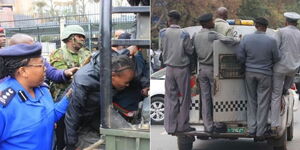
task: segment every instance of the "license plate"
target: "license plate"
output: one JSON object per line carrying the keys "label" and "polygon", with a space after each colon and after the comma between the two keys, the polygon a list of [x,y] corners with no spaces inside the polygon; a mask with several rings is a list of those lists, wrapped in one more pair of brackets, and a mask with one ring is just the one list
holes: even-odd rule
{"label": "license plate", "polygon": [[233,128],[227,128],[227,132],[230,133],[244,133],[245,132],[245,128],[240,127],[237,127]]}

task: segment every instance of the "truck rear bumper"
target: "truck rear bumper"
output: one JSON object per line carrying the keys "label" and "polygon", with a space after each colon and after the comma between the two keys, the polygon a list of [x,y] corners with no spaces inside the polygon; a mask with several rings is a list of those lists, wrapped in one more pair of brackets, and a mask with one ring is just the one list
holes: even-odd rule
{"label": "truck rear bumper", "polygon": [[[203,131],[192,131],[190,132],[186,132],[174,134],[174,136],[184,136],[182,135],[196,136],[200,138],[203,137],[203,138],[207,137],[216,138],[255,138],[255,136],[247,134],[248,133],[214,133],[216,132],[212,133],[208,133]],[[264,138],[269,139],[276,138],[276,136],[274,135],[270,136],[267,136]]]}

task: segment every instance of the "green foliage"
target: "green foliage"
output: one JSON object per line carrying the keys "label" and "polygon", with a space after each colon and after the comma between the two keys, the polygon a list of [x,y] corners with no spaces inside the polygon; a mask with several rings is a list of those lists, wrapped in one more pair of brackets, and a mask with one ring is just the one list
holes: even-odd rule
{"label": "green foliage", "polygon": [[300,13],[300,0],[151,0],[151,4],[152,8],[151,12],[152,18],[155,18],[155,21],[152,20],[152,24],[151,33],[152,39],[156,39],[158,35],[158,31],[166,26],[167,12],[173,9],[180,11],[182,15],[182,18],[180,24],[183,27],[192,26],[197,24],[194,21],[197,17],[205,13],[214,13],[218,7],[225,6],[228,10],[229,14],[229,18],[234,19],[253,19],[257,17],[265,17],[269,22],[269,27],[275,29],[284,26],[285,19],[282,13],[289,11],[289,12],[294,11]]}
{"label": "green foliage", "polygon": [[286,5],[285,10],[286,11],[292,11],[300,13],[300,0],[292,0],[295,2]]}
{"label": "green foliage", "polygon": [[243,0],[241,5],[239,9],[238,7],[238,12],[237,14],[239,18],[248,19],[254,19],[258,17],[265,16],[269,16],[270,14],[270,10],[268,9],[266,4],[265,1],[261,0]]}
{"label": "green foliage", "polygon": [[182,18],[180,24],[183,27],[189,26],[196,25],[194,19],[202,14],[210,12],[210,13],[214,13],[217,8],[223,6],[228,8],[229,18],[236,19],[254,19],[257,17],[264,17],[268,19],[270,23],[270,27],[275,28],[284,26],[285,17],[283,17],[283,13],[289,11],[294,11],[300,13],[300,0],[151,0],[152,12],[151,11],[152,18],[161,18],[156,22],[152,23],[152,34],[156,35],[160,28],[166,27],[167,12],[173,9],[177,10],[182,13]]}

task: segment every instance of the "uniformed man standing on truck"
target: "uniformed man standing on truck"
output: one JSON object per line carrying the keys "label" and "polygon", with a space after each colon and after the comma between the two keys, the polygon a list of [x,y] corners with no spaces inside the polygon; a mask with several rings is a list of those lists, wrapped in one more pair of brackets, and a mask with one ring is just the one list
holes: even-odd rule
{"label": "uniformed man standing on truck", "polygon": [[[189,119],[189,109],[191,101],[190,80],[190,76],[189,63],[190,65],[189,55],[191,55],[193,51],[191,43],[189,34],[180,28],[178,24],[180,20],[180,15],[178,11],[173,10],[168,13],[168,22],[169,28],[162,29],[160,32],[161,50],[162,48],[164,64],[166,64],[166,72],[165,87],[166,91],[165,100],[165,113],[164,126],[167,132],[171,134],[178,132],[182,132],[190,130]],[[181,100],[178,99],[179,95],[183,95]]]}
{"label": "uniformed man standing on truck", "polygon": [[215,25],[213,21],[213,15],[210,13],[199,16],[199,20],[202,27],[201,31],[197,33],[193,36],[193,43],[195,50],[197,54],[197,58],[199,65],[199,77],[198,77],[200,85],[201,91],[200,96],[201,94],[202,108],[202,116],[204,124],[204,131],[209,133],[213,132],[214,127],[213,122],[213,114],[212,95],[214,87],[213,86],[213,44],[214,40],[219,40],[224,43],[230,44],[234,44],[237,42],[231,37],[227,37],[221,34],[214,31],[214,27]]}
{"label": "uniformed man standing on truck", "polygon": [[283,14],[286,18],[286,27],[280,28],[276,35],[276,39],[279,50],[281,57],[280,61],[274,65],[273,83],[273,87],[271,107],[271,126],[273,133],[277,133],[280,129],[277,128],[280,126],[280,110],[281,98],[282,94],[287,94],[290,87],[293,82],[294,77],[298,67],[300,66],[300,31],[297,27],[297,22],[300,18],[300,14],[293,12],[287,12]]}
{"label": "uniformed man standing on truck", "polygon": [[230,26],[226,20],[227,20],[228,16],[228,12],[227,8],[223,7],[219,7],[216,12],[216,19],[214,20],[215,26],[215,31],[222,34],[226,36],[233,36],[233,27]]}
{"label": "uniformed man standing on truck", "polygon": [[[191,99],[190,76],[190,68],[189,70],[190,60],[189,55],[192,55],[193,51],[190,38],[189,33],[185,32],[178,24],[181,16],[179,12],[175,10],[173,10],[168,13],[168,23],[169,27],[161,30],[160,33],[160,48],[162,52],[163,61],[166,66],[165,93],[165,114],[164,125],[165,129],[168,134],[174,134],[180,132],[185,132],[195,130],[195,129],[190,127],[189,120],[189,114]],[[192,137],[191,141],[193,141],[195,137]],[[181,137],[178,137],[179,140]]]}
{"label": "uniformed man standing on truck", "polygon": [[269,110],[271,97],[272,87],[272,72],[273,65],[280,60],[275,39],[265,34],[266,33],[268,22],[264,17],[260,17],[254,20],[257,31],[251,34],[244,36],[241,42],[237,51],[237,57],[240,62],[245,65],[245,82],[247,94],[248,103],[247,112],[247,117],[248,131],[249,135],[255,136],[259,140],[264,140],[264,135],[267,129],[268,112]]}

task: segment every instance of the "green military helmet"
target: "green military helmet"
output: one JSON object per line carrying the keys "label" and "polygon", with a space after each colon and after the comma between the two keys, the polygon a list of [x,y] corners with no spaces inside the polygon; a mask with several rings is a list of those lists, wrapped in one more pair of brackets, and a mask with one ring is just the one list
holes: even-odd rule
{"label": "green military helmet", "polygon": [[70,35],[75,34],[79,34],[84,36],[85,38],[85,33],[83,28],[81,26],[77,25],[70,25],[66,27],[65,28],[62,33],[62,41],[70,37]]}

